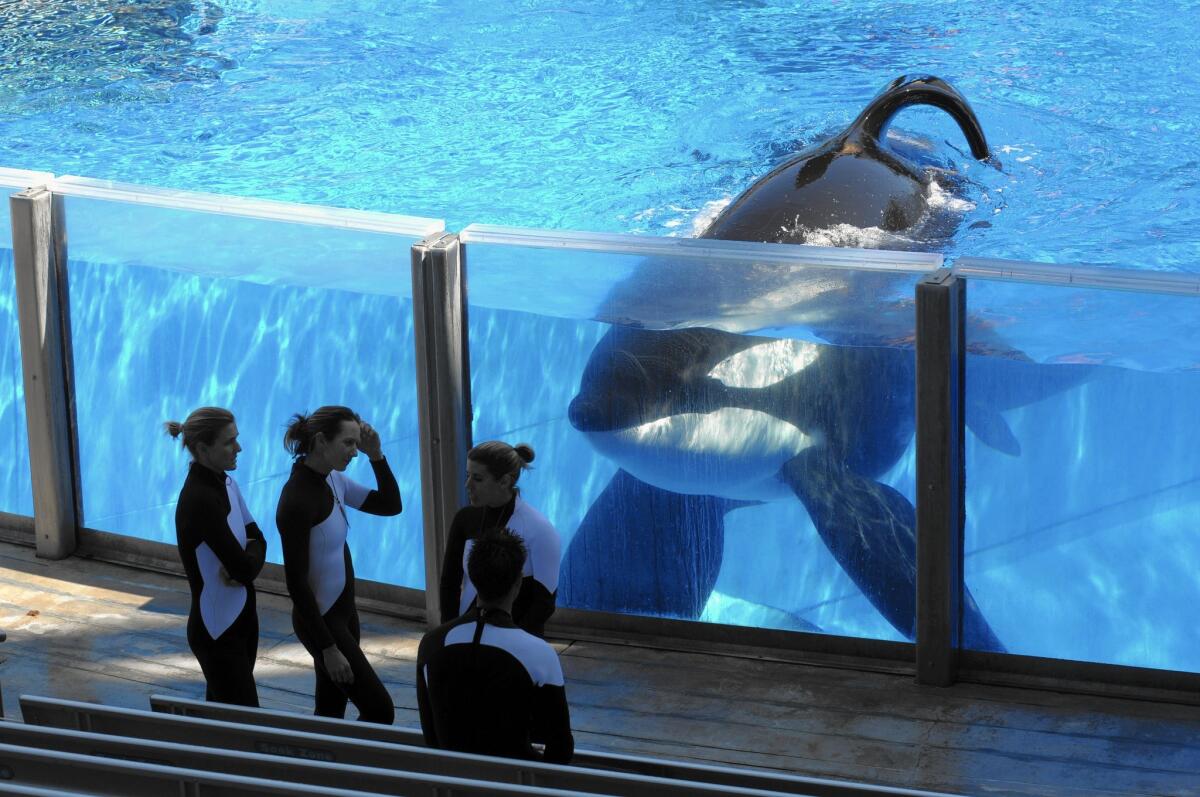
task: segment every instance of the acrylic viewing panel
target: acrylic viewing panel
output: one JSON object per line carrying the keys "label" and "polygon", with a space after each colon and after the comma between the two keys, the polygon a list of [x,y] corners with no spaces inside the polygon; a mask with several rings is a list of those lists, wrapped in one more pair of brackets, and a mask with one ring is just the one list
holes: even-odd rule
{"label": "acrylic viewing panel", "polygon": [[9,196],[31,186],[46,183],[51,177],[45,173],[0,169],[0,193],[4,197],[0,203],[0,440],[10,454],[0,466],[0,511],[23,515],[33,515],[33,500],[28,458],[28,434],[24,402],[23,379],[12,249],[12,240]]}
{"label": "acrylic viewing panel", "polygon": [[[1166,294],[1079,287],[1095,280],[1079,277],[1066,286],[972,279],[968,283],[968,316],[967,425],[965,578],[991,628],[1007,652],[1043,657],[1200,672],[1200,626],[1195,611],[1196,570],[1200,567],[1200,435],[1196,409],[1200,404],[1200,294],[1189,290],[1187,276],[1171,275],[1176,291]],[[1158,274],[1128,287],[1151,287]]]}
{"label": "acrylic viewing panel", "polygon": [[[904,562],[872,560],[854,541],[884,534],[882,512],[897,516],[911,533],[913,488],[913,297],[916,280],[940,263],[940,257],[691,240],[551,233],[470,227],[465,232],[474,439],[532,443],[535,467],[521,477],[522,496],[554,524],[563,540],[559,606],[896,640],[911,634],[914,590]],[[854,526],[872,511],[881,522]]]}
{"label": "acrylic viewing panel", "polygon": [[443,229],[439,220],[277,202],[137,186],[68,176],[55,179],[52,190],[71,198],[70,251],[73,260],[143,266],[148,252],[153,252],[153,267],[195,274],[269,284],[335,288],[342,291],[412,298],[408,268],[397,266],[396,252],[402,249],[404,240],[414,241]]}
{"label": "acrylic viewing panel", "polygon": [[[358,577],[421,589],[424,580],[410,274],[411,234],[294,222],[68,195],[65,208],[71,237],[70,286],[84,526],[174,543],[174,507],[190,458],[163,433],[162,423],[204,405],[226,406],[236,414],[243,449],[234,475],[268,541],[270,561],[281,561],[274,508],[292,464],[281,440],[290,415],[326,404],[349,405],[380,431],[388,461],[401,487],[405,510],[399,518],[379,518],[352,512],[350,542]],[[346,474],[373,487],[373,473],[361,456]]]}
{"label": "acrylic viewing panel", "polygon": [[[11,452],[0,466],[0,511],[23,515],[33,515],[33,502],[28,453],[28,434],[24,401],[22,367],[12,250],[11,246],[0,248],[0,440],[5,450]],[[6,231],[8,227],[8,207],[6,201],[0,215]]]}

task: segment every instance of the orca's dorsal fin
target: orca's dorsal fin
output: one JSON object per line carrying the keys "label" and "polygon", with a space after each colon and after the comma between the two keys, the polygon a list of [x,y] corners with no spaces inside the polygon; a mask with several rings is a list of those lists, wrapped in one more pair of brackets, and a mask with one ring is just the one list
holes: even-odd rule
{"label": "orca's dorsal fin", "polygon": [[882,140],[893,118],[903,109],[915,105],[932,105],[945,111],[955,119],[967,140],[973,157],[979,160],[989,159],[991,155],[985,136],[972,108],[964,97],[946,81],[931,75],[909,76],[903,75],[890,82],[868,105],[850,126],[849,132],[866,136],[877,142]]}

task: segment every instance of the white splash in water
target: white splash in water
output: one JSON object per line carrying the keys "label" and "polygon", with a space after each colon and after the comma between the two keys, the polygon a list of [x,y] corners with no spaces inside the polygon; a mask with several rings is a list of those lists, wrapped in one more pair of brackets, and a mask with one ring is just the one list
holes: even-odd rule
{"label": "white splash in water", "polygon": [[[781,228],[777,240],[788,242],[801,242],[810,245],[853,248],[908,249],[918,242],[914,237],[876,227],[862,228],[843,223],[815,229],[800,225]],[[935,180],[931,180],[925,190],[926,210],[921,216],[907,231],[918,233],[934,218],[947,214],[963,216],[976,208],[975,203],[944,188]]]}
{"label": "white splash in water", "polygon": [[932,209],[943,209],[951,212],[965,214],[975,209],[977,205],[969,200],[956,195],[942,187],[936,180],[930,182],[926,192],[927,206]]}
{"label": "white splash in water", "polygon": [[691,224],[691,237],[699,237],[713,222],[717,217],[732,201],[734,197],[724,197],[726,198],[706,202],[693,218]]}
{"label": "white splash in water", "polygon": [[861,228],[848,224],[837,224],[826,228],[812,229],[801,225],[793,228],[781,230],[780,239],[786,241],[794,241],[817,246],[856,248],[871,248],[886,249],[905,248],[913,245],[913,240],[904,236],[875,227]]}
{"label": "white splash in water", "polygon": [[623,221],[632,222],[631,232],[640,233],[653,232],[656,226],[662,229],[668,237],[699,237],[732,200],[732,196],[707,202],[700,208],[671,204],[661,207],[650,207],[630,216],[618,217]]}
{"label": "white splash in water", "polygon": [[[842,223],[825,228],[815,229],[799,224],[789,227],[782,227],[774,240],[780,242],[792,242],[820,246],[853,248],[908,249],[917,241],[913,238],[877,227],[861,228]],[[964,215],[976,209],[976,204],[942,187],[936,179],[931,179],[925,189],[926,211],[909,229],[918,230],[929,221],[932,213],[947,213]],[[699,237],[732,202],[732,196],[709,201],[691,219],[691,237]],[[683,226],[674,221],[665,225],[671,229]]]}

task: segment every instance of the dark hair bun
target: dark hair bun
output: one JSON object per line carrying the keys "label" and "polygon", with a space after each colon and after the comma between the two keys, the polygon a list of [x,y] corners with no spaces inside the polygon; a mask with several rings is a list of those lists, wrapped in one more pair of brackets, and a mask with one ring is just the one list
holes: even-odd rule
{"label": "dark hair bun", "polygon": [[306,429],[308,416],[303,413],[295,413],[289,420],[286,426],[283,443],[286,450],[294,456],[298,455],[307,448],[307,442]]}
{"label": "dark hair bun", "polygon": [[329,405],[320,407],[309,414],[295,413],[288,422],[284,436],[284,446],[294,458],[301,458],[310,453],[315,436],[322,433],[327,439],[332,439],[339,429],[341,424],[346,421],[361,422],[359,416],[350,408],[338,405]]}
{"label": "dark hair bun", "polygon": [[178,438],[180,434],[182,434],[184,429],[183,424],[177,421],[168,421],[163,424],[166,433],[172,438]]}
{"label": "dark hair bun", "polygon": [[533,447],[527,443],[520,443],[513,447],[513,448],[523,462],[527,464],[533,462],[535,458],[535,453]]}

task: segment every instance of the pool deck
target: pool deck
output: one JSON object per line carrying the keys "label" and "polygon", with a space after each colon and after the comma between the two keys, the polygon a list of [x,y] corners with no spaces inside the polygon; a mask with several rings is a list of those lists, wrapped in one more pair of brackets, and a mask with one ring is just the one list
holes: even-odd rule
{"label": "pool deck", "polygon": [[[553,639],[561,653],[578,747],[759,767],[804,774],[974,795],[1200,795],[1200,707],[992,686],[962,685],[947,689],[918,687],[910,676],[779,661],[759,656],[698,653],[611,642]],[[35,558],[32,549],[0,542],[0,624],[9,638],[0,648],[0,680],[6,717],[19,718],[18,695],[26,693],[144,708],[153,692],[202,698],[204,683],[186,644],[187,585],[181,577],[77,558],[53,562]],[[312,711],[312,662],[292,633],[288,598],[259,593],[261,640],[257,670],[260,698],[264,707]],[[423,630],[420,624],[382,614],[363,612],[364,647],[395,699],[398,725],[417,726],[413,659]]]}

